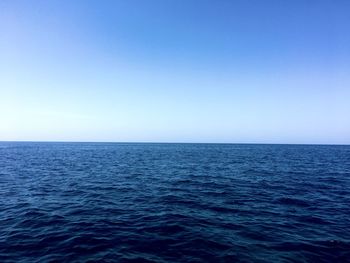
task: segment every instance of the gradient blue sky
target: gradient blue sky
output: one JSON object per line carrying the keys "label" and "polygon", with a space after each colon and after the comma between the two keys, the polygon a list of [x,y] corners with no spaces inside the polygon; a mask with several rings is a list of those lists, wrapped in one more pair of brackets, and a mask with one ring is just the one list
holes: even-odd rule
{"label": "gradient blue sky", "polygon": [[175,0],[73,1],[35,0],[31,1],[1,0],[0,8],[0,140],[111,141],[205,142],[296,143],[323,143],[350,144],[350,0],[322,0],[240,0]]}

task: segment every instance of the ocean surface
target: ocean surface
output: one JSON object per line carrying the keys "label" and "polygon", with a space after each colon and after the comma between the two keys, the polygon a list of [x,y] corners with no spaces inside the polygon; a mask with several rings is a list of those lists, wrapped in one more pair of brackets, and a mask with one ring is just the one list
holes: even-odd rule
{"label": "ocean surface", "polygon": [[229,144],[159,144],[115,143],[40,143],[0,142],[0,262],[211,262],[350,262],[350,146],[271,145]]}

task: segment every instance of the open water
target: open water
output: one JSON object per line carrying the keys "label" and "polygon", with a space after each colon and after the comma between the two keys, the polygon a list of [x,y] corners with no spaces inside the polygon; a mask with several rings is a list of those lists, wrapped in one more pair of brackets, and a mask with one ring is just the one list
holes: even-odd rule
{"label": "open water", "polygon": [[1,142],[0,147],[0,262],[211,262],[350,262],[350,146],[215,144],[153,144],[121,143],[37,143]]}

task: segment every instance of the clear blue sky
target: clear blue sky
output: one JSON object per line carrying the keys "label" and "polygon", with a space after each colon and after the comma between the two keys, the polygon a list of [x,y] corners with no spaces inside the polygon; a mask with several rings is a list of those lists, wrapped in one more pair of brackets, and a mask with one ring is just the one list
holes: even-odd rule
{"label": "clear blue sky", "polygon": [[350,1],[332,0],[255,0],[157,0],[90,1],[38,0],[33,1],[1,0],[0,5],[0,140],[109,141],[208,142],[295,143],[329,143],[350,144]]}

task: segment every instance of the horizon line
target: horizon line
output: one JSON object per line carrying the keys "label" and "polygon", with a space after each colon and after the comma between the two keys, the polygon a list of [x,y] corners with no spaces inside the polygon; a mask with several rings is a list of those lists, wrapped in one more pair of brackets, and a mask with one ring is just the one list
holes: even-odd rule
{"label": "horizon line", "polygon": [[0,143],[28,143],[103,143],[107,144],[108,143],[113,144],[111,143],[120,144],[217,144],[246,145],[294,145],[327,146],[350,146],[350,144],[343,143],[273,143],[265,142],[267,143],[259,142],[184,142],[158,141],[84,141],[54,140],[44,141],[46,140],[41,141],[29,140],[0,140]]}

